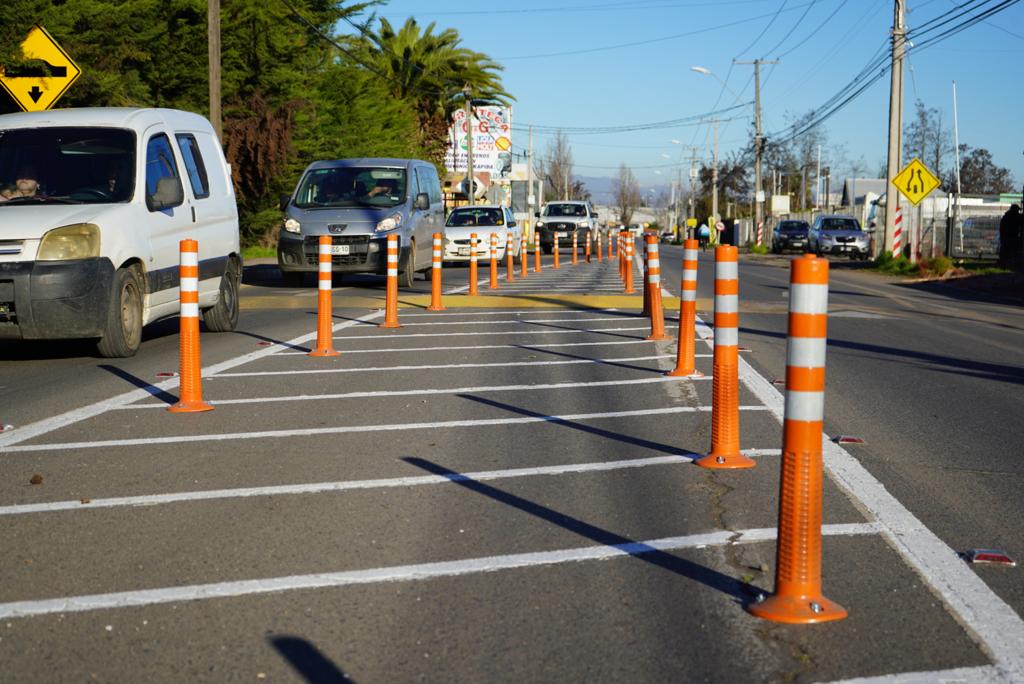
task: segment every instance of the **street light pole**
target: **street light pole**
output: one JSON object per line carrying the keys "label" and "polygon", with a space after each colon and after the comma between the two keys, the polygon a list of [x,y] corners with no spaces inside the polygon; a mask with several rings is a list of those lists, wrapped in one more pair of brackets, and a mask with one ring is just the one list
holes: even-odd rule
{"label": "street light pole", "polygon": [[754,142],[755,154],[755,229],[763,224],[764,194],[762,188],[762,161],[763,145],[760,90],[760,65],[765,64],[778,64],[778,60],[767,61],[758,59],[751,62],[734,61],[734,64],[753,64],[755,72],[754,76],[755,86],[755,138]]}
{"label": "street light pole", "polygon": [[467,170],[468,206],[475,206],[475,184],[473,168],[473,132],[472,117],[471,90],[468,84],[462,89],[465,96],[466,127],[467,141]]}
{"label": "street light pole", "polygon": [[714,134],[713,155],[712,182],[713,187],[712,202],[712,221],[717,224],[718,214],[718,125],[719,121],[714,118],[713,123]]}

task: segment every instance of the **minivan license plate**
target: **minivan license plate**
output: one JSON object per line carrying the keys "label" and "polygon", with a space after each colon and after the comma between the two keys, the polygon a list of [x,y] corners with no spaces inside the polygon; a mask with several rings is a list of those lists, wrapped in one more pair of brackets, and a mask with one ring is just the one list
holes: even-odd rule
{"label": "minivan license plate", "polygon": [[458,250],[458,255],[461,256],[470,256],[470,247],[459,247]]}
{"label": "minivan license plate", "polygon": [[350,246],[346,244],[340,245],[331,245],[331,255],[349,255],[350,251]]}

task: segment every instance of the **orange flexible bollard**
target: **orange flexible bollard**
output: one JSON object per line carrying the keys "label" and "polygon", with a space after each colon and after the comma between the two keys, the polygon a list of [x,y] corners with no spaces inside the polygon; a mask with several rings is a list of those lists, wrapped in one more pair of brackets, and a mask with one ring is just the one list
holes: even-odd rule
{"label": "orange flexible bollard", "polygon": [[750,468],[755,466],[755,462],[741,453],[739,444],[738,315],[738,252],[736,246],[718,246],[715,251],[715,288],[712,422],[712,452],[695,462],[702,467],[721,469]]}
{"label": "orange flexible bollard", "polygon": [[624,281],[625,277],[624,266],[624,260],[625,256],[624,247],[624,241],[622,231],[619,231],[616,242],[618,247],[617,251],[618,257],[618,267],[620,280]]}
{"label": "orange flexible bollard", "polygon": [[572,237],[572,252],[571,265],[578,265],[578,256],[577,252],[578,248],[578,231],[574,230]]}
{"label": "orange flexible bollard", "polygon": [[647,297],[649,304],[649,314],[651,322],[651,334],[645,339],[653,341],[658,341],[672,339],[665,333],[664,314],[662,300],[660,278],[660,263],[658,237],[651,235],[646,235],[646,259],[647,281],[646,288],[648,293]]}
{"label": "orange flexible bollard", "polygon": [[616,259],[616,251],[617,241],[612,233],[609,229],[608,236],[608,260]]}
{"label": "orange flexible bollard", "polygon": [[498,236],[494,233],[490,233],[490,257],[489,282],[488,289],[499,289],[498,280]]}
{"label": "orange flexible bollard", "polygon": [[599,263],[603,260],[602,251],[602,240],[601,233],[599,230],[596,234],[596,246],[597,254],[596,258]]}
{"label": "orange flexible bollard", "polygon": [[646,316],[651,316],[651,300],[649,284],[649,264],[650,254],[647,248],[646,234],[641,246],[643,254],[643,283],[642,287],[643,299],[643,307],[641,315]]}
{"label": "orange flexible bollard", "polygon": [[431,292],[431,302],[427,309],[429,311],[442,311],[447,308],[443,306],[441,293],[442,287],[442,244],[443,234],[434,232],[432,240],[432,259]]}
{"label": "orange flexible bollard", "polygon": [[553,269],[560,269],[559,259],[560,251],[559,247],[560,235],[558,231],[556,231],[552,234],[554,235],[553,254]]}
{"label": "orange flexible bollard", "polygon": [[631,294],[636,293],[633,284],[633,275],[634,243],[632,239],[627,238],[625,241],[625,250],[624,267],[625,279],[624,294]]}
{"label": "orange flexible bollard", "polygon": [[470,235],[470,247],[469,286],[468,295],[478,295],[478,262],[477,255],[478,237],[475,232]]}
{"label": "orange flexible bollard", "polygon": [[512,231],[507,231],[506,244],[506,278],[507,282],[512,282],[515,280],[514,271],[515,273],[514,257],[513,253],[514,249],[514,236]]}
{"label": "orange flexible bollard", "polygon": [[677,362],[675,368],[666,374],[670,376],[682,376],[703,377],[703,374],[695,370],[695,331],[698,255],[699,241],[687,238],[684,243],[683,270],[680,301],[680,321],[678,333]]}
{"label": "orange flexible bollard", "polygon": [[791,261],[786,383],[775,584],[775,593],[764,601],[746,606],[753,615],[772,621],[794,624],[816,623],[844,619],[848,613],[844,608],[824,597],[821,590],[821,540],[823,476],[822,439],[825,372],[828,278],[828,260],[809,254]]}
{"label": "orange flexible bollard", "polygon": [[541,246],[539,236],[535,231],[534,242],[534,272],[538,273],[542,271],[542,265]]}
{"label": "orange flexible bollard", "polygon": [[180,379],[180,392],[179,401],[166,410],[177,413],[200,412],[213,410],[213,406],[202,400],[199,322],[199,302],[198,289],[199,275],[198,242],[192,239],[186,239],[179,242],[180,254],[179,276],[180,282],[180,337],[179,341]]}
{"label": "orange flexible bollard", "polygon": [[528,268],[527,262],[528,260],[528,243],[526,233],[522,231],[521,235],[520,258],[520,278],[527,278]]}
{"label": "orange flexible bollard", "polygon": [[591,240],[592,242],[591,232],[588,230],[586,237],[585,250],[585,259],[586,263],[591,263]]}
{"label": "orange flexible bollard", "polygon": [[399,239],[397,235],[388,235],[387,239],[386,256],[386,294],[385,321],[378,326],[382,328],[397,328],[401,327],[398,321],[398,274],[399,252]]}
{"label": "orange flexible bollard", "polygon": [[332,302],[332,257],[331,253],[332,237],[328,235],[319,237],[318,268],[318,301],[317,334],[316,348],[307,355],[317,357],[325,357],[336,356],[341,354],[333,349]]}

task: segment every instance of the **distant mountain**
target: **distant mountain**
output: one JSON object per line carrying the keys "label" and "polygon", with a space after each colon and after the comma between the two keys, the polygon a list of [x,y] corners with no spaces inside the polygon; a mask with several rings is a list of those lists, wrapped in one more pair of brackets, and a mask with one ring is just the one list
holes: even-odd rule
{"label": "distant mountain", "polygon": [[[601,177],[581,176],[577,175],[573,178],[582,182],[591,193],[594,204],[605,205],[610,205],[614,203],[614,185],[615,179],[610,177]],[[671,193],[671,184],[654,184],[650,185],[642,185],[641,190],[645,193],[648,200],[652,195],[649,191],[652,187],[655,191],[653,197],[669,197]]]}

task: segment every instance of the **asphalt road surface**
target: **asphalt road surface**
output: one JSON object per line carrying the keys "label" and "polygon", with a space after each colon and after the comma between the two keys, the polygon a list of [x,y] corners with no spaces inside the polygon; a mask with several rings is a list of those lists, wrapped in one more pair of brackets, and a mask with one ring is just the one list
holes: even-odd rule
{"label": "asphalt road surface", "polygon": [[[784,377],[788,257],[743,257],[740,268],[741,446],[758,464],[749,471],[707,471],[691,463],[710,448],[711,330],[697,326],[699,379],[665,378],[675,359],[675,341],[650,342],[638,295],[624,296],[613,262],[571,264],[563,253],[562,267],[528,275],[466,297],[467,268],[445,268],[446,312],[427,312],[428,282],[401,292],[400,330],[382,330],[383,281],[369,277],[339,278],[334,293],[336,358],[312,359],[316,288],[285,288],[273,264],[248,265],[238,332],[203,336],[204,394],[216,410],[186,416],[165,411],[176,395],[177,320],[151,325],[137,357],[115,361],[96,359],[84,343],[0,344],[0,445],[0,681],[674,681],[1024,681],[1024,586],[1020,568],[969,565],[956,552],[991,546],[1024,557],[1020,446],[1024,432],[1024,319],[1017,305],[965,297],[953,288],[897,282],[837,262],[831,278],[825,433],[862,437],[865,445],[825,444],[823,594],[850,610],[848,619],[821,625],[790,626],[759,620],[743,608],[773,590],[783,388],[771,381]],[[710,324],[713,263],[710,250],[700,262],[698,309]],[[678,295],[681,249],[662,246],[663,284]],[[665,299],[674,336],[677,300]]]}

